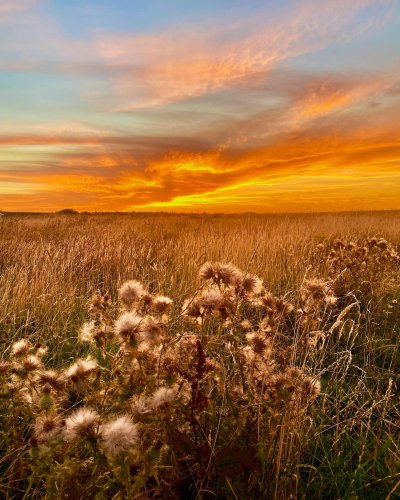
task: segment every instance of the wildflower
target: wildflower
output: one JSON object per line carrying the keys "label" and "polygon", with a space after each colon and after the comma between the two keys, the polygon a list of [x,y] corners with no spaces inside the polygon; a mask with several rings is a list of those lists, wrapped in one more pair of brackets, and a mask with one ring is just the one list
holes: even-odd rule
{"label": "wildflower", "polygon": [[199,275],[203,280],[213,280],[217,284],[223,283],[226,285],[237,285],[241,277],[241,273],[239,269],[235,266],[231,264],[225,264],[218,262],[210,263],[212,262],[207,262],[200,268]]}
{"label": "wildflower", "polygon": [[71,382],[73,386],[76,391],[81,392],[85,391],[88,387],[87,383],[90,376],[94,374],[99,372],[99,367],[96,361],[91,358],[90,356],[85,359],[79,359],[72,365],[66,370],[65,375],[66,379]]}
{"label": "wildflower", "polygon": [[42,362],[41,361],[37,356],[33,355],[30,355],[23,359],[22,364],[23,367],[26,372],[32,372],[37,370],[42,366]]}
{"label": "wildflower", "polygon": [[214,288],[207,288],[202,292],[200,300],[201,307],[207,311],[211,312],[213,310],[217,310],[222,304],[224,300],[224,296],[222,292],[218,289]]}
{"label": "wildflower", "polygon": [[154,299],[153,295],[147,292],[142,295],[138,308],[138,309],[142,314],[147,313],[149,312],[152,306]]}
{"label": "wildflower", "polygon": [[304,402],[310,403],[316,399],[319,395],[321,391],[321,386],[320,381],[308,376],[304,376],[302,380],[300,385]]}
{"label": "wildflower", "polygon": [[90,342],[92,343],[96,334],[96,325],[94,321],[89,321],[91,322],[85,322],[81,328],[79,332],[79,337],[80,341],[85,342]]}
{"label": "wildflower", "polygon": [[27,340],[25,339],[21,339],[13,344],[11,350],[11,356],[16,357],[20,357],[25,356],[29,352],[32,347],[31,343]]}
{"label": "wildflower", "polygon": [[183,316],[184,316],[189,319],[196,319],[201,318],[204,312],[204,311],[202,307],[202,303],[199,297],[192,297],[187,299],[183,302],[182,311]]}
{"label": "wildflower", "polygon": [[141,325],[140,333],[140,337],[143,341],[153,343],[157,343],[160,339],[163,331],[161,325],[154,320],[153,317],[146,317]]}
{"label": "wildflower", "polygon": [[345,245],[342,240],[338,239],[336,239],[333,244],[333,247],[337,250],[339,250],[345,247]]}
{"label": "wildflower", "polygon": [[240,282],[240,291],[247,295],[259,295],[262,291],[263,287],[263,283],[262,279],[254,275],[247,274],[243,276]]}
{"label": "wildflower", "polygon": [[325,301],[326,304],[331,305],[335,304],[337,300],[332,289],[332,282],[326,282],[317,278],[313,278],[315,279],[306,280],[303,284],[301,291],[301,296],[304,303],[309,306],[313,303],[321,302]]}
{"label": "wildflower", "polygon": [[261,307],[268,316],[272,316],[281,317],[289,314],[293,311],[294,307],[293,305],[282,298],[277,297],[269,292],[253,302],[256,306]]}
{"label": "wildflower", "polygon": [[115,323],[115,332],[122,340],[133,339],[141,331],[141,327],[143,324],[143,317],[134,312],[127,312],[122,315]]}
{"label": "wildflower", "polygon": [[101,315],[111,306],[111,296],[106,292],[97,291],[92,297],[90,302],[89,311],[92,316],[96,316]]}
{"label": "wildflower", "polygon": [[44,370],[38,374],[37,379],[39,384],[44,386],[49,385],[56,390],[60,390],[64,387],[65,383],[65,378],[60,374],[54,370]]}
{"label": "wildflower", "polygon": [[370,246],[375,246],[377,244],[378,240],[378,238],[374,237],[373,237],[369,239],[368,242]]}
{"label": "wildflower", "polygon": [[73,412],[70,416],[66,418],[65,423],[65,429],[64,434],[67,441],[72,441],[78,438],[82,437],[86,435],[90,435],[95,429],[99,420],[99,416],[97,412],[90,408],[82,407]]}
{"label": "wildflower", "polygon": [[176,388],[165,387],[161,387],[155,391],[151,397],[149,403],[149,407],[154,410],[164,407],[171,403],[176,399],[177,393]]}
{"label": "wildflower", "polygon": [[260,354],[264,352],[267,348],[268,347],[270,347],[270,342],[265,335],[259,332],[251,332],[253,333],[248,333],[246,334],[246,338],[255,353]]}
{"label": "wildflower", "polygon": [[61,433],[65,424],[65,423],[61,416],[56,414],[50,414],[46,413],[37,417],[36,421],[35,421],[33,434],[35,439],[40,443],[44,443],[53,441],[57,440],[61,437]]}
{"label": "wildflower", "polygon": [[79,359],[72,365],[67,369],[66,373],[66,377],[71,379],[75,377],[84,377],[98,370],[98,366],[97,362],[90,357],[85,358],[87,359]]}
{"label": "wildflower", "polygon": [[389,244],[388,241],[383,238],[381,238],[376,244],[379,248],[384,250],[387,249]]}
{"label": "wildflower", "polygon": [[81,342],[87,342],[98,345],[103,345],[105,341],[107,336],[112,336],[113,332],[111,328],[103,324],[101,327],[96,325],[96,321],[92,321],[88,322],[85,322],[79,331],[79,335],[78,336]]}
{"label": "wildflower", "polygon": [[138,439],[138,431],[137,427],[133,422],[131,418],[127,416],[120,416],[106,424],[103,424],[100,428],[100,433],[102,441],[102,445],[107,455],[111,457],[114,457],[122,453],[127,452],[136,446]]}
{"label": "wildflower", "polygon": [[231,295],[230,297],[227,293],[223,293],[220,289],[213,287],[209,287],[202,292],[196,304],[200,311],[200,316],[206,315],[210,315],[219,316],[226,320],[234,311],[234,305]]}
{"label": "wildflower", "polygon": [[119,292],[119,298],[124,307],[129,310],[139,301],[146,292],[142,284],[138,281],[134,280],[130,280],[125,283],[120,287]]}
{"label": "wildflower", "polygon": [[47,347],[40,345],[42,344],[38,344],[31,350],[32,354],[34,354],[40,358],[44,356],[47,353],[48,349]]}
{"label": "wildflower", "polygon": [[173,301],[169,298],[165,296],[159,295],[154,298],[154,299],[152,303],[152,308],[154,312],[160,315],[166,314],[170,309],[172,306]]}

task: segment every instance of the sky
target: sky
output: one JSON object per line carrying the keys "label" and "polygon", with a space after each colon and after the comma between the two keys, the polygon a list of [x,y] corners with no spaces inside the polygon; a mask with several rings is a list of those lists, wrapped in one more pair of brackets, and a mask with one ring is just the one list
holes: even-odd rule
{"label": "sky", "polygon": [[261,212],[309,212],[382,209],[400,209],[400,0],[0,0],[0,211],[54,211],[66,208],[87,211]]}

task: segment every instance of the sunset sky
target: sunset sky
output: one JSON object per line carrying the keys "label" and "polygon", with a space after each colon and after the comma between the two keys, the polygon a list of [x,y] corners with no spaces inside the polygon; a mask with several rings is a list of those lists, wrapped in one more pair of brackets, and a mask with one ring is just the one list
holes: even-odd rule
{"label": "sunset sky", "polygon": [[0,0],[0,211],[52,211],[68,207],[83,210],[211,212],[289,212],[382,209],[400,209],[400,0],[4,0]]}

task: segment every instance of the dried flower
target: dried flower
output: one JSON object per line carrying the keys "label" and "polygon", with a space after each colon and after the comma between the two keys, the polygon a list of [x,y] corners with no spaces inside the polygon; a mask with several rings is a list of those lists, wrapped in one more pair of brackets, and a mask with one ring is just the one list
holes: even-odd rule
{"label": "dried flower", "polygon": [[120,454],[128,452],[137,445],[138,437],[138,429],[130,417],[124,415],[114,419],[106,424],[100,426],[99,432],[102,440],[102,445],[107,455],[111,457],[115,457]]}
{"label": "dried flower", "polygon": [[33,434],[36,440],[40,443],[45,443],[57,440],[61,438],[61,434],[65,423],[61,416],[56,414],[50,414],[46,413],[37,417],[34,426],[34,430]]}
{"label": "dried flower", "polygon": [[72,365],[66,370],[65,375],[66,379],[71,383],[74,389],[78,392],[83,392],[89,388],[88,383],[89,379],[93,374],[97,374],[99,371],[99,367],[96,361],[91,358],[90,356],[85,359],[79,359]]}
{"label": "dried flower", "polygon": [[263,288],[263,283],[262,279],[257,276],[249,274],[245,274],[241,279],[239,287],[239,293],[243,293],[250,296],[258,295],[262,292]]}
{"label": "dried flower", "polygon": [[28,356],[22,360],[22,365],[25,371],[28,372],[32,372],[37,370],[42,367],[42,363],[40,359],[36,356],[34,355],[30,355]]}
{"label": "dried flower", "polygon": [[166,406],[171,403],[176,399],[177,393],[177,387],[172,388],[170,387],[160,387],[154,392],[149,401],[149,406],[152,410],[156,410]]}
{"label": "dried flower", "polygon": [[120,301],[126,309],[130,309],[147,293],[142,285],[139,281],[135,280],[131,280],[126,282],[120,287],[119,292],[119,297]]}
{"label": "dried flower", "polygon": [[58,373],[54,370],[45,370],[38,373],[37,381],[41,386],[49,385],[56,390],[61,390],[65,385],[65,379],[63,375]]}
{"label": "dried flower", "polygon": [[162,326],[151,317],[147,316],[144,320],[140,326],[140,336],[141,340],[155,344],[159,342],[161,338],[163,331]]}
{"label": "dried flower", "polygon": [[11,348],[11,356],[16,357],[21,357],[27,355],[30,350],[32,347],[31,343],[27,340],[25,339],[21,339],[13,344]]}
{"label": "dried flower", "polygon": [[213,280],[217,284],[224,283],[222,284],[234,286],[237,285],[241,278],[241,273],[239,269],[235,266],[231,264],[224,264],[220,262],[207,262],[200,268],[199,275],[203,280]]}
{"label": "dried flower", "polygon": [[160,315],[166,314],[171,308],[173,303],[173,301],[169,298],[165,296],[159,295],[157,295],[154,299],[152,303],[152,310],[156,313]]}
{"label": "dried flower", "polygon": [[140,335],[143,330],[144,324],[144,318],[135,312],[128,312],[121,315],[115,324],[115,332],[118,337],[123,341],[129,341],[131,345],[136,346],[140,339]]}
{"label": "dried flower", "polygon": [[83,407],[74,411],[70,416],[66,418],[65,423],[65,427],[64,434],[67,441],[71,441],[84,436],[93,433],[98,423],[99,417],[98,413],[92,409],[87,407]]}

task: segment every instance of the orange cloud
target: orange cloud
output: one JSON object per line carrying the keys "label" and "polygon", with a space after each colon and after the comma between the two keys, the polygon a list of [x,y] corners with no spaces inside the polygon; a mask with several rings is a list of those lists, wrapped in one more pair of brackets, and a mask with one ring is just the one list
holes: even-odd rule
{"label": "orange cloud", "polygon": [[[391,5],[388,1],[365,0],[324,2],[309,0],[294,4],[279,17],[270,21],[267,8],[257,18],[243,19],[239,25],[228,25],[224,28],[209,25],[192,30],[175,30],[155,35],[144,35],[138,36],[106,34],[96,39],[98,53],[108,67],[114,70],[115,89],[119,98],[117,109],[126,111],[171,103],[206,94],[231,85],[250,84],[256,73],[268,71],[278,63],[292,57],[323,48],[334,41],[348,39],[371,27],[371,23],[379,23],[381,19],[367,19],[354,25],[351,21],[363,8],[376,4]],[[239,33],[234,37],[235,29]]]}

